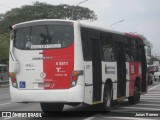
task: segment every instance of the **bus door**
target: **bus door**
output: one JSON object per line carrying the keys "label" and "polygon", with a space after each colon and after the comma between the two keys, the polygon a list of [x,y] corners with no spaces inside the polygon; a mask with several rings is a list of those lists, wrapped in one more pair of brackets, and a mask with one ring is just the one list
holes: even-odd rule
{"label": "bus door", "polygon": [[117,41],[115,39],[115,50],[116,54],[117,68],[117,97],[125,97],[126,89],[126,68],[125,59],[124,50],[124,46],[123,42]]}
{"label": "bus door", "polygon": [[102,78],[101,65],[100,46],[100,40],[97,38],[90,38],[91,42],[92,54],[91,58],[92,56],[92,64],[93,68],[92,66],[93,80],[93,102],[100,101],[101,101],[101,97],[102,83]]}
{"label": "bus door", "polygon": [[147,79],[146,81],[147,77],[146,79],[147,68],[147,64],[146,59],[145,50],[143,45],[139,46],[141,50],[141,56],[142,70],[142,84],[141,89],[142,87],[142,92],[147,92],[147,88],[146,83],[147,85]]}

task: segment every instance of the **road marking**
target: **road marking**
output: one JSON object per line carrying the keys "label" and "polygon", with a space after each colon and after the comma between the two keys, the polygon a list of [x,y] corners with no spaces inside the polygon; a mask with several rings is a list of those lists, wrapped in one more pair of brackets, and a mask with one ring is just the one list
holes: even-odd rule
{"label": "road marking", "polygon": [[141,102],[156,102],[160,103],[160,101],[144,101],[144,100]]}
{"label": "road marking", "polygon": [[95,118],[96,117],[89,117],[85,119],[83,120],[91,120]]}
{"label": "road marking", "polygon": [[155,120],[157,119],[153,119],[141,118],[129,117],[104,117],[107,118],[111,118],[120,119],[133,120]]}
{"label": "road marking", "polygon": [[11,103],[3,103],[5,104],[0,104],[1,105],[6,105]]}
{"label": "road marking", "polygon": [[160,98],[160,96],[143,96],[140,98]]}
{"label": "road marking", "polygon": [[135,107],[122,107],[120,108],[132,109],[143,109],[152,110],[156,110],[160,111],[160,109],[154,108],[147,108]]}
{"label": "road marking", "polygon": [[160,93],[148,93],[142,96],[153,95],[160,95]]}
{"label": "road marking", "polygon": [[[141,100],[146,100],[144,99],[148,100],[152,100],[157,98],[141,98]],[[157,99],[157,101],[158,101],[158,100]],[[160,100],[159,101],[160,103]]]}
{"label": "road marking", "polygon": [[159,86],[160,86],[160,84],[158,85],[157,85],[147,90],[150,91],[155,88]]}
{"label": "road marking", "polygon": [[160,94],[147,94],[144,96],[160,96]]}
{"label": "road marking", "polygon": [[14,118],[15,117],[8,117],[6,118],[2,119],[5,120],[6,120]]}
{"label": "road marking", "polygon": [[10,88],[6,87],[8,88],[1,88],[0,86],[0,90],[8,90]]}
{"label": "road marking", "polygon": [[148,94],[160,94],[159,92],[158,92],[150,91],[152,92],[148,92]]}
{"label": "road marking", "polygon": [[141,96],[144,97],[155,97],[159,98],[160,96],[160,94],[156,96],[156,95],[149,96],[151,95]]}
{"label": "road marking", "polygon": [[160,105],[154,104],[142,104],[144,103],[140,104],[140,103],[136,105],[144,105],[151,106],[149,105],[154,106],[160,106]]}

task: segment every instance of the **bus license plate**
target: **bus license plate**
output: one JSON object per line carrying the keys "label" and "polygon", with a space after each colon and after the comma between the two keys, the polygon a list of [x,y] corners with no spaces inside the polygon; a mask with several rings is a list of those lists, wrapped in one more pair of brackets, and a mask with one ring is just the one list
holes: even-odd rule
{"label": "bus license plate", "polygon": [[44,83],[38,83],[38,87],[40,88],[49,87],[50,85],[50,83],[46,82]]}

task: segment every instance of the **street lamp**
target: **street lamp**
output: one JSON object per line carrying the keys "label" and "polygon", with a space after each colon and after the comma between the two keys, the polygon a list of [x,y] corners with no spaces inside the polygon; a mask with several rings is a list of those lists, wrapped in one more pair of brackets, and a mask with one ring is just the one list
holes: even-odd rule
{"label": "street lamp", "polygon": [[121,22],[124,22],[124,20],[120,20],[120,21],[114,23],[109,26],[110,29],[113,25],[114,25]]}
{"label": "street lamp", "polygon": [[[74,15],[75,9],[73,9],[72,13],[72,17],[70,17],[74,20],[76,20]],[[76,7],[85,2],[89,0],[85,0],[83,1],[82,1],[75,6]]]}

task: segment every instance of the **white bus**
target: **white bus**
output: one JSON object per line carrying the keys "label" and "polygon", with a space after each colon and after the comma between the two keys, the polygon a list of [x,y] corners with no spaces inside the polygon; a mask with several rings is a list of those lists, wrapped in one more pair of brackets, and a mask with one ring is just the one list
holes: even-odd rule
{"label": "white bus", "polygon": [[140,94],[143,94],[147,92],[147,83],[146,76],[147,70],[145,53],[143,40],[139,36],[126,33],[117,32],[92,26],[86,25],[78,21],[64,20],[58,20],[49,19],[45,20],[38,20],[21,23],[12,26],[10,46],[10,59],[9,63],[10,81],[10,88],[11,98],[13,102],[18,102],[25,103],[36,102],[40,103],[41,107],[44,112],[51,111],[62,111],[64,104],[68,104],[73,105],[83,103],[91,105],[98,104],[102,110],[110,110],[111,102],[117,100],[128,98],[129,102],[133,104],[139,102],[140,98]]}

